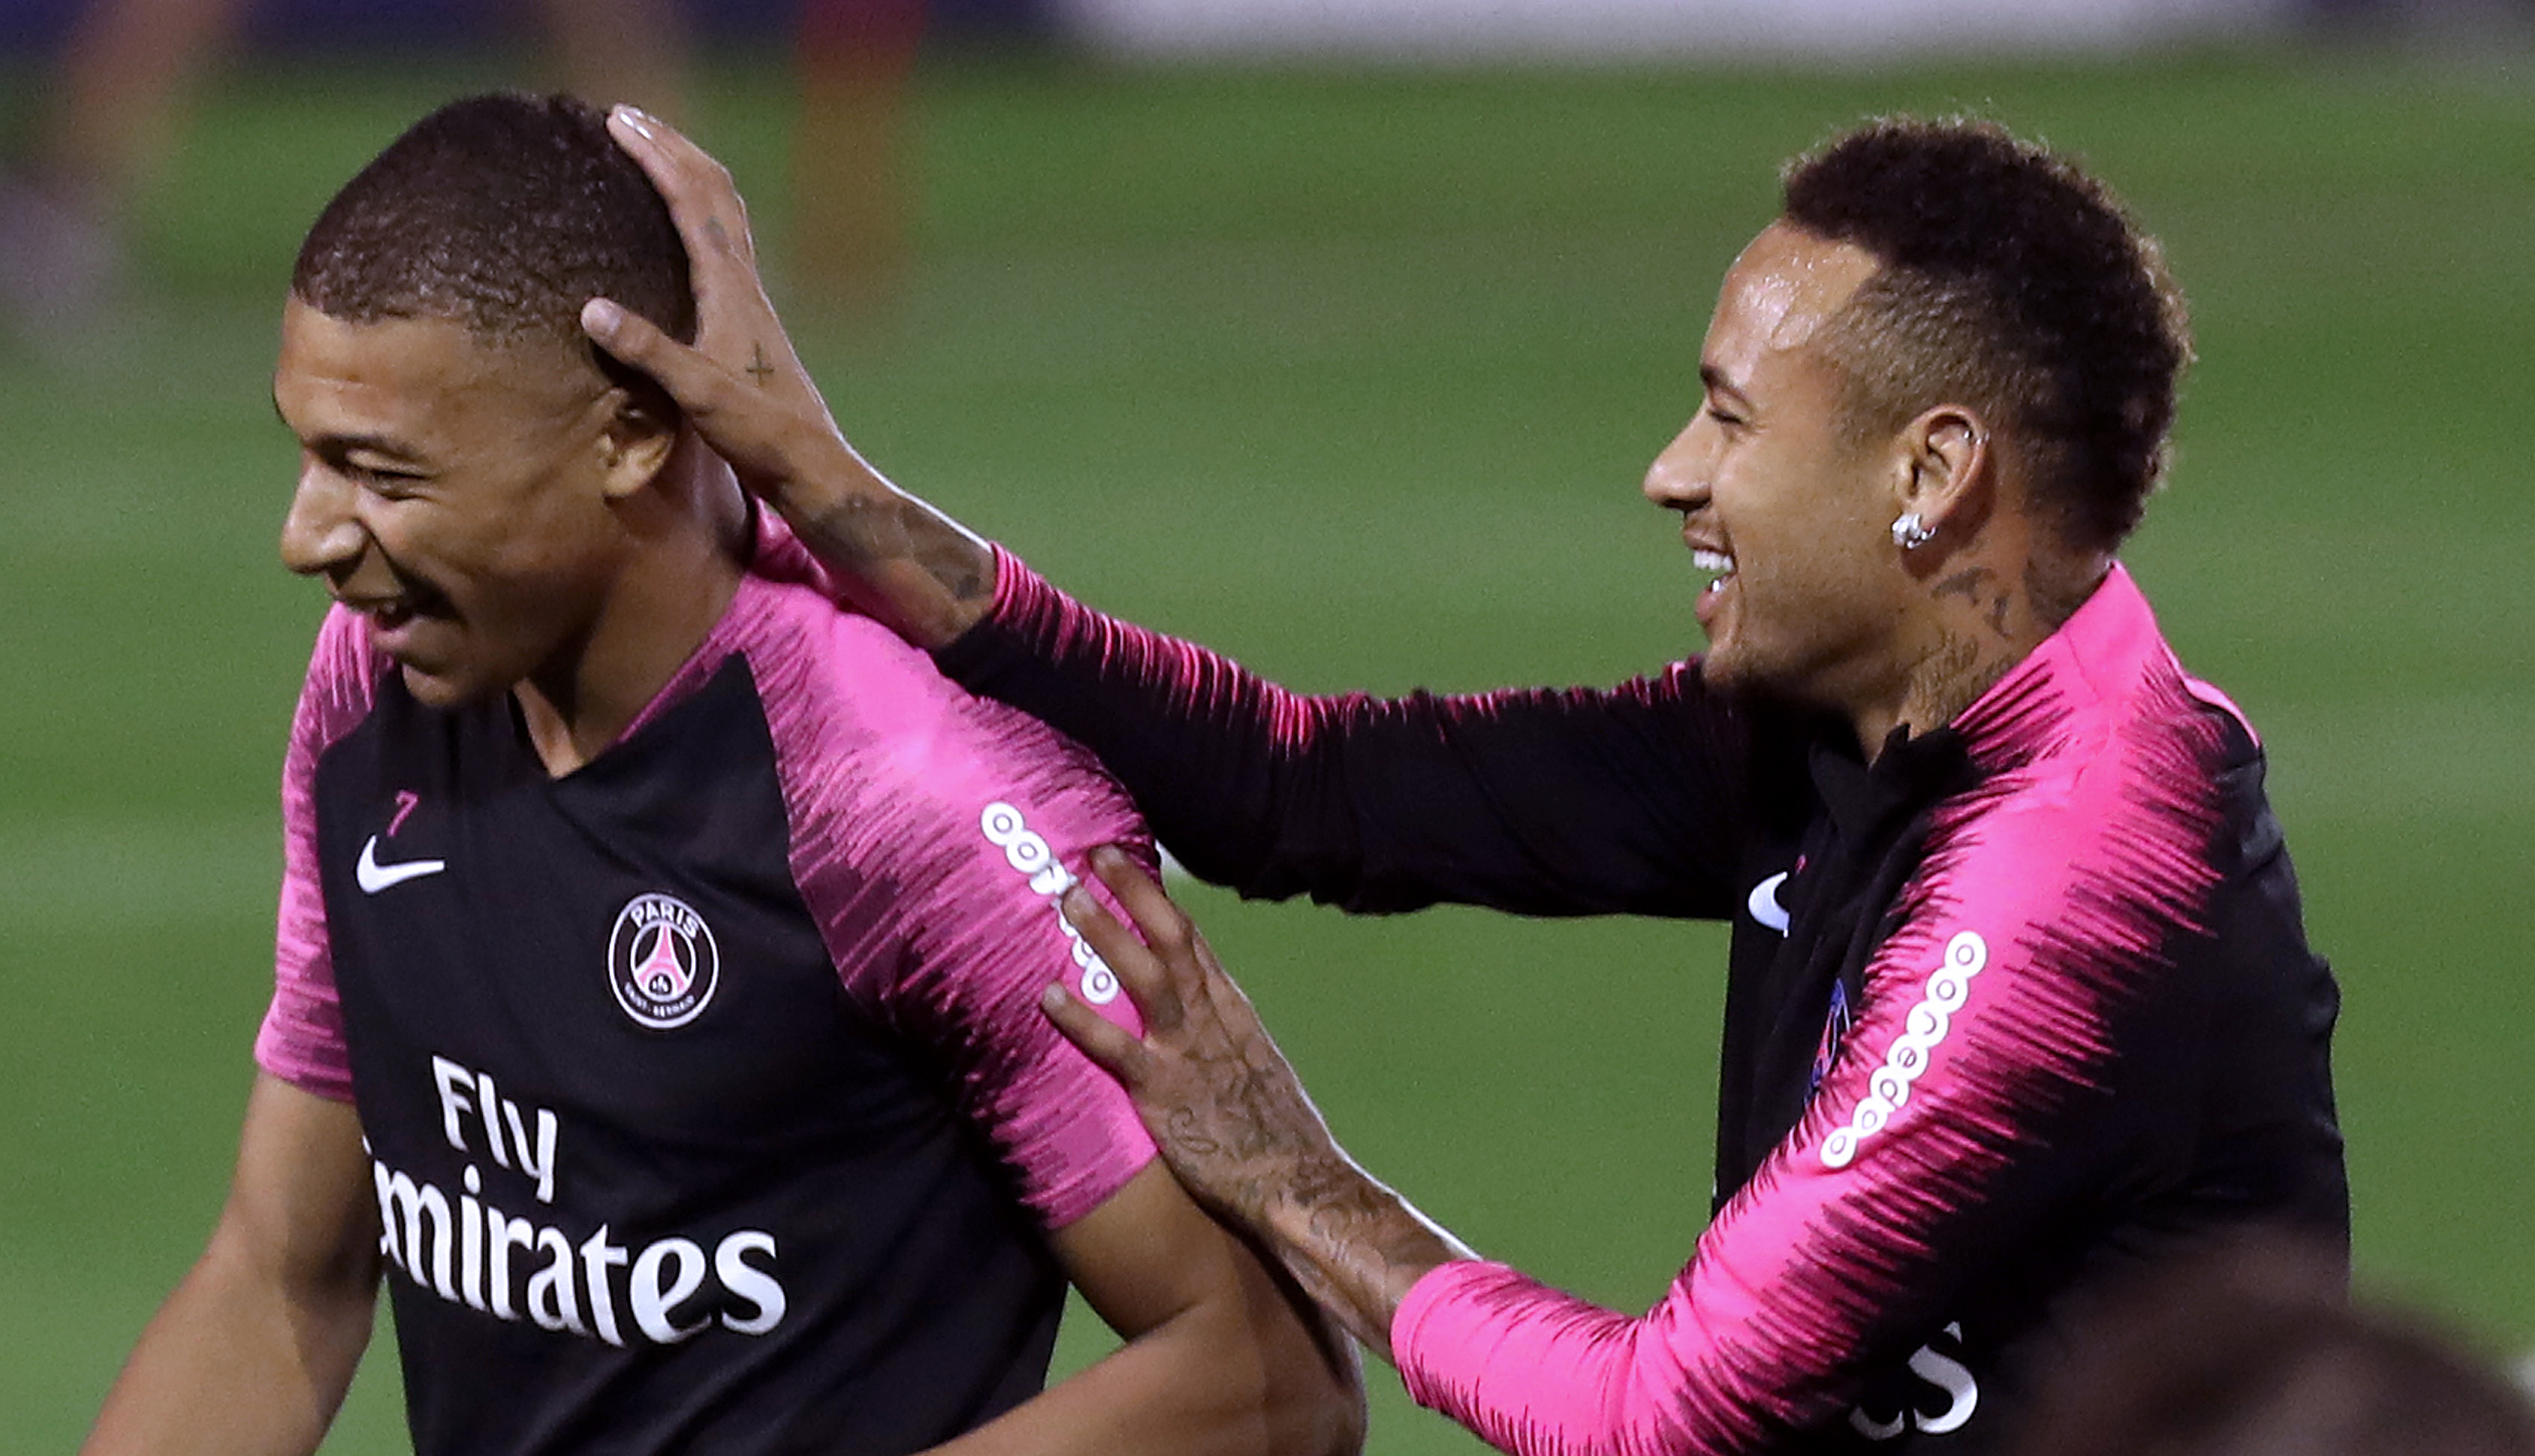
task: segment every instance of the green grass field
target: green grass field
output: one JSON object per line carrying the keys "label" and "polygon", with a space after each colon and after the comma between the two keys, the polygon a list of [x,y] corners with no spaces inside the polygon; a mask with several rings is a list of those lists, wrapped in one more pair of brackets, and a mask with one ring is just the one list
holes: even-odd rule
{"label": "green grass field", "polygon": [[[2317,940],[2345,979],[2339,1068],[2365,1283],[2429,1304],[2504,1350],[2535,1346],[2535,1264],[2525,1247],[2535,880],[2535,496],[2523,447],[2535,322],[2535,82],[2522,61],[2441,69],[2345,55],[1878,74],[1126,71],[1045,61],[942,65],[921,86],[919,265],[891,327],[800,331],[841,419],[875,459],[1095,602],[1218,644],[1300,687],[1394,689],[1619,679],[1694,649],[1693,578],[1671,522],[1637,496],[1642,465],[1694,408],[1696,344],[1723,266],[1771,212],[1775,162],[1869,111],[1975,108],[2089,156],[2163,235],[2196,308],[2203,360],[2188,391],[2176,478],[2129,557],[2189,662],[2232,692],[2265,731]],[[432,101],[511,77],[490,63],[268,71],[213,96],[145,220],[156,321],[108,362],[71,373],[0,363],[0,974],[19,1051],[0,1065],[0,1399],[14,1450],[67,1450],[148,1313],[195,1254],[218,1203],[268,978],[278,748],[322,594],[275,562],[293,455],[267,402],[274,317],[297,234],[339,181]],[[1691,1246],[1705,1208],[1722,935],[1666,923],[1535,924],[1451,911],[1374,923],[1190,894],[1353,1150],[1484,1250],[1609,1303],[1651,1301]],[[780,238],[789,106],[781,68],[738,62],[711,73],[703,123]],[[375,1357],[330,1450],[402,1449],[392,1369]],[[1375,1451],[1475,1450],[1375,1373]],[[1079,1324],[1067,1360],[1101,1348]]]}

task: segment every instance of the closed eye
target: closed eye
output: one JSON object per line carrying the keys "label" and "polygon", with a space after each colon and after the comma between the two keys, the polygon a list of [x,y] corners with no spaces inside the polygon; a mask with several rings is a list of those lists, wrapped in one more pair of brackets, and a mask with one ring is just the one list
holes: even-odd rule
{"label": "closed eye", "polygon": [[1703,361],[1699,372],[1703,394],[1703,412],[1721,427],[1730,430],[1741,428],[1749,423],[1748,398],[1728,378],[1720,367]]}
{"label": "closed eye", "polygon": [[356,445],[332,449],[320,447],[316,453],[329,468],[374,492],[392,499],[410,494],[414,488],[430,478],[428,473],[402,464],[384,461],[369,450]]}

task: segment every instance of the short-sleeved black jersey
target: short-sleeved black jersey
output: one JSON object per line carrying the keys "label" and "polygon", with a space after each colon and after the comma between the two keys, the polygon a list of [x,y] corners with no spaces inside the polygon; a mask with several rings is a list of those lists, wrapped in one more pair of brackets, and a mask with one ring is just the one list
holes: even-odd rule
{"label": "short-sleeved black jersey", "polygon": [[416,703],[349,613],[330,618],[304,694],[288,777],[290,839],[279,990],[259,1053],[269,1069],[356,1106],[372,1161],[414,1440],[420,1454],[910,1452],[950,1439],[1038,1392],[1065,1287],[1046,1235],[1096,1206],[1152,1157],[1125,1096],[1048,1026],[1037,998],[1061,974],[1087,1000],[1123,1006],[1113,980],[1060,917],[1055,899],[1089,845],[1142,837],[1123,798],[1081,752],[1011,709],[970,699],[871,623],[840,618],[811,591],[750,577],[712,636],[624,738],[572,774],[549,777],[509,698],[445,712]]}

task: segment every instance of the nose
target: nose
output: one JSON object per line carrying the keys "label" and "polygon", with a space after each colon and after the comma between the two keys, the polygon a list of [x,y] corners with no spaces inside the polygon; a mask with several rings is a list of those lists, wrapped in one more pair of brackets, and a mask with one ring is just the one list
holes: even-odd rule
{"label": "nose", "polygon": [[312,455],[303,454],[294,493],[280,532],[279,553],[285,568],[302,576],[345,575],[361,554],[367,536],[353,510],[354,486]]}
{"label": "nose", "polygon": [[1658,455],[1646,470],[1642,486],[1643,495],[1657,507],[1687,513],[1698,509],[1708,500],[1714,454],[1707,436],[1713,431],[1702,409]]}

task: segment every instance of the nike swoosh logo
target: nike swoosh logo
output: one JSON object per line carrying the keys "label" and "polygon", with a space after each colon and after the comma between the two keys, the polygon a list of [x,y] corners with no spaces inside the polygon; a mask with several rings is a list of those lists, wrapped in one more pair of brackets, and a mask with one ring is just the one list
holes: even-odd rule
{"label": "nike swoosh logo", "polygon": [[1747,901],[1747,908],[1756,922],[1784,936],[1788,933],[1790,922],[1789,912],[1781,905],[1777,897],[1777,891],[1789,876],[1785,871],[1759,881],[1752,890]]}
{"label": "nike swoosh logo", "polygon": [[438,874],[447,868],[444,860],[417,860],[382,866],[376,859],[377,836],[373,835],[364,845],[356,867],[356,880],[361,890],[369,894],[376,894],[386,889],[412,880]]}

